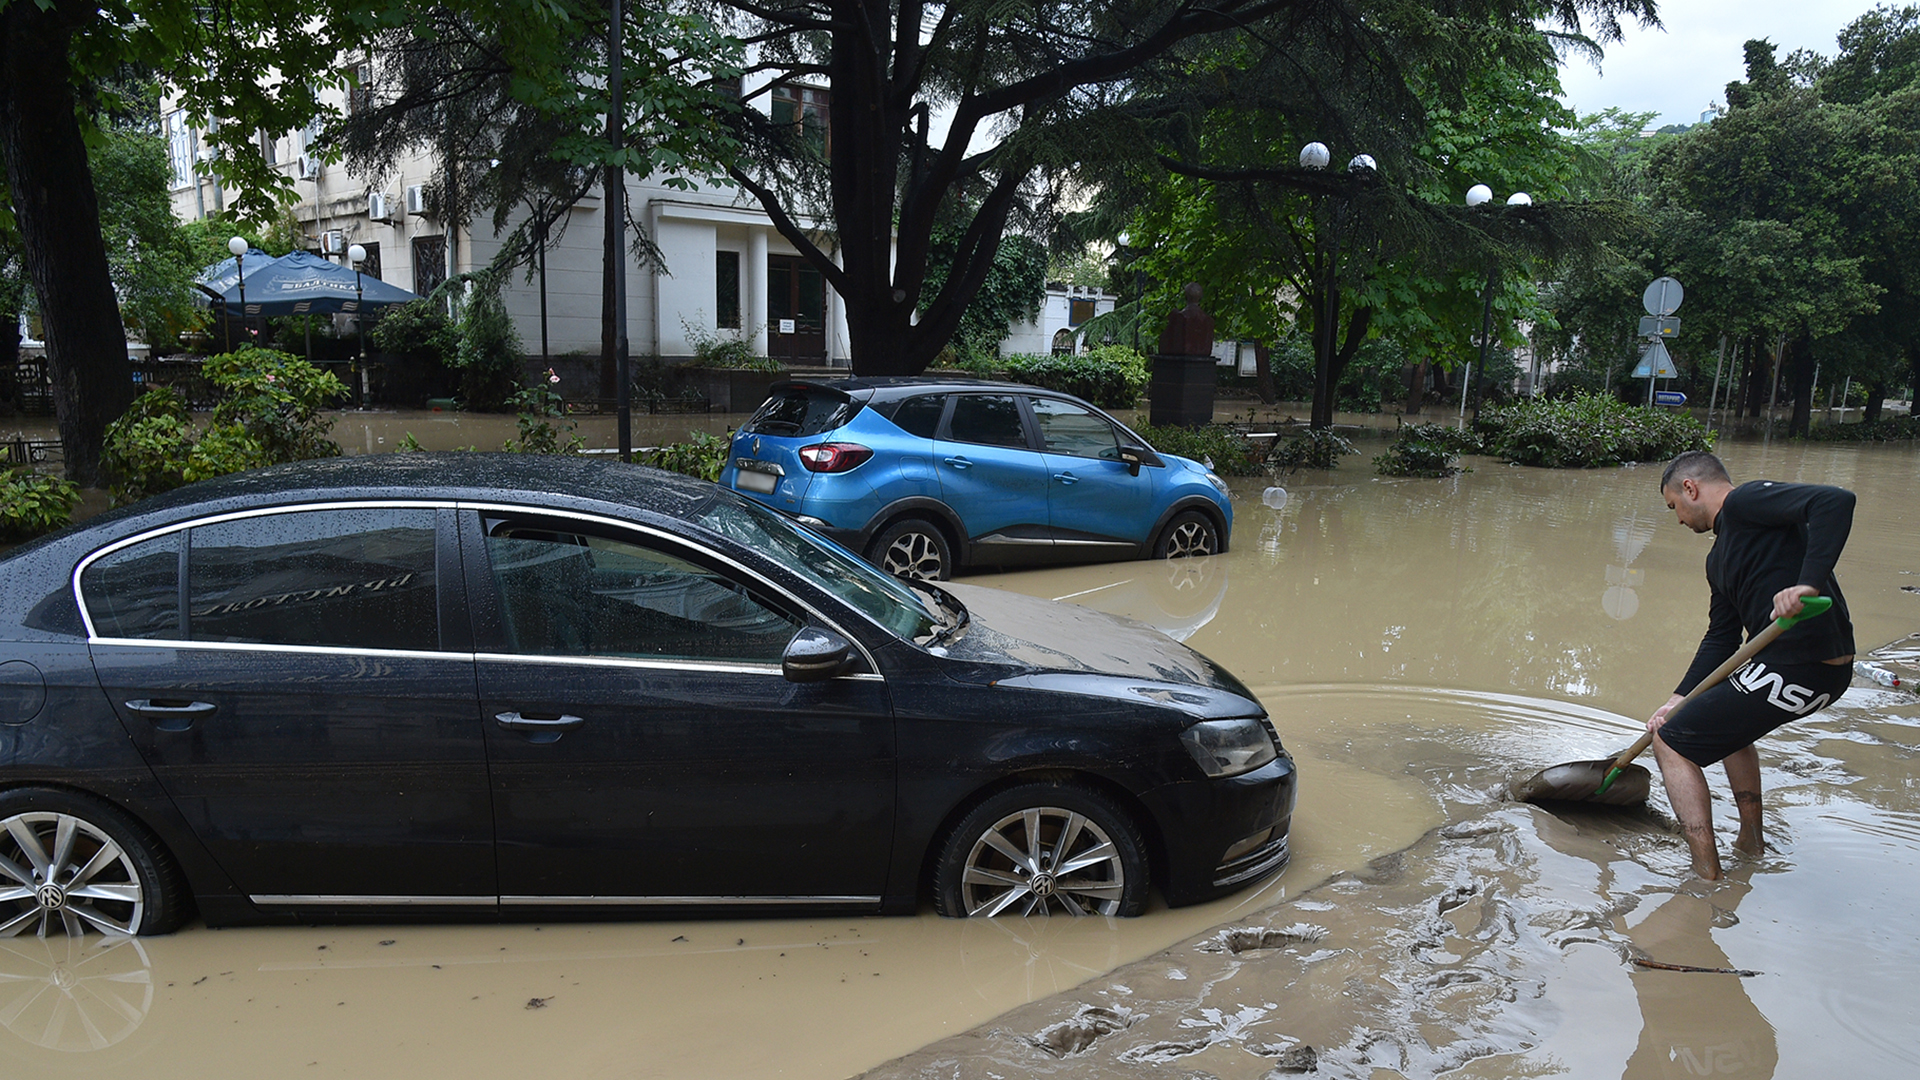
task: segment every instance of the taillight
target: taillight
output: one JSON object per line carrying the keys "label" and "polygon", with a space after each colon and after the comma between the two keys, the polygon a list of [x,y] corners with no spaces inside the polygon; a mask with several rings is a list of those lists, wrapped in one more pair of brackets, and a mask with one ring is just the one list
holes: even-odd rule
{"label": "taillight", "polygon": [[804,446],[797,451],[803,466],[812,472],[836,473],[848,471],[864,463],[873,456],[873,451],[866,446],[850,443],[833,442]]}

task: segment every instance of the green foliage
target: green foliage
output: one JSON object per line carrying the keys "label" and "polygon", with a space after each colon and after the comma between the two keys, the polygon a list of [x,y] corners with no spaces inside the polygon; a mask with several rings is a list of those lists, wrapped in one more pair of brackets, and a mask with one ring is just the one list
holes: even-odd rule
{"label": "green foliage", "polygon": [[731,438],[695,430],[686,441],[635,452],[634,460],[638,463],[672,471],[710,481],[716,481],[725,465],[731,443]]}
{"label": "green foliage", "polygon": [[984,375],[1002,373],[1013,380],[1074,395],[1104,408],[1132,408],[1145,388],[1149,377],[1145,359],[1125,345],[1106,345],[1081,354],[1059,355],[1014,354],[997,360],[982,360],[963,365],[966,369]]}
{"label": "green foliage", "polygon": [[204,316],[192,303],[190,279],[202,266],[194,262],[195,253],[171,207],[172,169],[165,140],[144,130],[111,130],[89,147],[89,159],[101,210],[101,232],[123,319],[140,339],[164,349],[173,343],[178,333],[199,323]]}
{"label": "green foliage", "polygon": [[1478,437],[1471,431],[1435,423],[1402,425],[1387,452],[1372,459],[1378,473],[1388,476],[1438,478],[1450,477],[1463,470],[1454,463],[1457,456],[1464,453],[1477,453],[1480,448]]}
{"label": "green foliage", "polygon": [[76,484],[62,478],[38,474],[26,469],[14,469],[0,475],[0,540],[17,541],[57,530],[70,523],[72,510],[79,500],[79,490]]}
{"label": "green foliage", "polygon": [[467,408],[483,411],[495,410],[507,405],[515,387],[523,355],[520,339],[500,293],[500,278],[491,274],[478,274],[471,277],[472,288],[466,297],[457,325],[457,344],[450,363],[461,375],[461,395]]}
{"label": "green foliage", "polygon": [[726,368],[762,371],[783,371],[781,362],[771,357],[757,356],[753,353],[751,336],[743,330],[710,331],[703,325],[697,325],[682,319],[682,326],[686,339],[694,351],[694,359],[685,366],[704,368]]}
{"label": "green foliage", "polygon": [[[1048,260],[1044,246],[1028,237],[1015,234],[1003,238],[983,284],[968,305],[948,346],[955,363],[992,362],[1012,323],[1036,319],[1045,296]],[[930,299],[937,295],[946,280],[962,237],[957,230],[942,230],[935,233],[933,251],[923,296]]]}
{"label": "green foliage", "polygon": [[1160,426],[1143,423],[1133,429],[1157,450],[1210,464],[1219,475],[1259,475],[1266,472],[1260,452],[1244,433],[1227,425],[1211,424],[1198,427]]}
{"label": "green foliage", "polygon": [[387,308],[369,331],[369,339],[377,349],[413,360],[447,364],[459,349],[459,335],[443,304],[434,300],[423,298]]}
{"label": "green foliage", "polygon": [[1330,470],[1335,468],[1340,456],[1360,453],[1348,440],[1327,428],[1311,428],[1302,430],[1290,437],[1276,440],[1267,456],[1267,464],[1290,473],[1304,468]]}
{"label": "green foliage", "polygon": [[1486,452],[1518,464],[1556,468],[1595,468],[1634,462],[1665,461],[1687,450],[1711,450],[1712,434],[1689,413],[1628,405],[1608,395],[1582,394],[1567,400],[1531,400],[1483,411],[1475,427]]}
{"label": "green foliage", "polygon": [[1920,417],[1908,415],[1884,417],[1871,423],[1829,424],[1812,428],[1806,437],[1812,441],[1833,442],[1894,442],[1920,440]]}
{"label": "green foliage", "polygon": [[205,426],[196,430],[181,394],[169,387],[152,387],[108,427],[102,461],[114,479],[112,488],[116,501],[127,502],[175,488],[189,482],[276,463],[339,455],[339,446],[326,437],[333,421],[319,413],[347,394],[339,379],[299,358],[250,346],[205,360],[203,374],[215,389],[219,399]]}
{"label": "green foliage", "polygon": [[410,430],[404,433],[404,437],[394,451],[398,453],[415,452],[423,452],[425,448]]}
{"label": "green foliage", "polygon": [[[519,439],[507,439],[502,448],[504,452],[540,454],[575,454],[585,447],[584,439],[576,433],[577,424],[569,421],[565,427],[566,437],[563,442],[560,430],[551,422],[551,418],[563,416],[563,400],[554,388],[560,380],[554,369],[549,368],[541,379],[517,391],[510,400],[518,412]],[[410,432],[399,450],[418,449],[419,445]]]}

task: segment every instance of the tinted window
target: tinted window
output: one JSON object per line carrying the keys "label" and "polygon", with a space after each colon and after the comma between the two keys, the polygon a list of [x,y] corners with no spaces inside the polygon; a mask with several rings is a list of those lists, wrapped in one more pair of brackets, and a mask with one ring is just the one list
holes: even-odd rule
{"label": "tinted window", "polygon": [[742,585],[676,554],[635,543],[505,522],[490,523],[487,545],[499,602],[505,648],[522,654],[779,663],[800,622],[757,601]]}
{"label": "tinted window", "polygon": [[94,561],[82,575],[82,593],[96,634],[103,637],[181,639],[180,620],[179,557],[184,533],[172,533],[123,549]]}
{"label": "tinted window", "polygon": [[1024,448],[1028,445],[1017,402],[1013,396],[967,394],[956,398],[949,426],[950,438],[957,441],[992,445]]}
{"label": "tinted window", "polygon": [[366,648],[433,650],[439,646],[435,579],[434,510],[397,508],[299,511],[205,525],[190,530],[188,562],[188,629],[191,640]]}
{"label": "tinted window", "polygon": [[923,438],[933,438],[936,432],[947,400],[946,394],[928,394],[905,399],[897,403],[891,416],[894,423],[909,434]]}
{"label": "tinted window", "polygon": [[1117,440],[1114,428],[1106,419],[1085,409],[1066,402],[1038,397],[1030,399],[1042,437],[1043,448],[1048,452],[1075,456],[1117,459]]}
{"label": "tinted window", "polygon": [[774,393],[741,429],[748,434],[783,436],[811,436],[825,433],[845,423],[857,409],[855,405],[840,395],[808,390],[804,388],[787,388]]}

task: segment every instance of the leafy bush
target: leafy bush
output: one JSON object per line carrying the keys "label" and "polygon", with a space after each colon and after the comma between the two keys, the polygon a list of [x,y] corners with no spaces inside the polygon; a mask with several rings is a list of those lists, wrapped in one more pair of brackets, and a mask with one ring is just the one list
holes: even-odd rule
{"label": "leafy bush", "polygon": [[1267,455],[1267,464],[1290,473],[1305,468],[1330,470],[1336,467],[1339,457],[1360,452],[1347,440],[1330,429],[1305,429],[1286,439],[1277,439]]}
{"label": "leafy bush", "polygon": [[21,540],[57,530],[70,523],[72,510],[80,498],[77,485],[60,477],[38,474],[26,469],[15,469],[0,475],[0,540]]}
{"label": "leafy bush", "polygon": [[720,473],[726,462],[731,441],[729,437],[697,431],[692,433],[686,442],[670,444],[635,453],[634,460],[638,463],[668,470],[710,481],[717,481]]}
{"label": "leafy bush", "polygon": [[[554,369],[549,368],[541,379],[515,393],[510,401],[517,408],[519,439],[507,439],[501,448],[508,453],[559,454],[579,453],[584,447],[584,439],[576,433],[577,424],[569,422],[565,425],[567,437],[563,442],[560,431],[550,420],[563,414],[563,400],[554,387],[561,381]],[[400,450],[418,449],[419,445],[410,432]]]}
{"label": "leafy bush", "polygon": [[1013,380],[1074,395],[1104,408],[1132,408],[1147,385],[1148,371],[1146,359],[1125,345],[1105,345],[1082,354],[1054,356],[1016,354],[994,361],[978,361],[962,364],[964,369],[980,375],[1003,374]]}
{"label": "leafy bush", "polygon": [[1479,452],[1479,439],[1473,432],[1440,424],[1430,423],[1402,425],[1387,452],[1373,459],[1378,473],[1389,476],[1443,478],[1462,471],[1453,461],[1459,454]]}
{"label": "leafy bush", "polygon": [[1920,439],[1920,417],[1910,415],[1885,417],[1872,423],[1832,424],[1812,428],[1806,436],[1809,440],[1831,442],[1887,442]]}
{"label": "leafy bush", "polygon": [[457,325],[458,343],[450,363],[460,372],[461,394],[468,408],[485,411],[498,409],[508,404],[516,384],[522,357],[521,342],[499,291],[497,281],[475,279]]}
{"label": "leafy bush", "polygon": [[1483,411],[1475,427],[1486,452],[1526,466],[1587,468],[1611,466],[1630,462],[1665,461],[1686,450],[1711,450],[1712,436],[1698,420],[1686,413],[1629,405],[1603,394],[1579,394],[1568,400],[1531,400]]}
{"label": "leafy bush", "polygon": [[729,368],[762,371],[783,371],[783,363],[771,357],[754,355],[751,337],[744,330],[709,331],[705,327],[681,320],[685,336],[694,351],[694,359],[684,366],[702,368]]}
{"label": "leafy bush", "polygon": [[417,360],[428,360],[442,364],[449,363],[460,345],[458,334],[443,305],[438,302],[423,298],[387,308],[369,330],[369,339],[379,350]]}
{"label": "leafy bush", "polygon": [[339,379],[294,356],[250,346],[205,360],[201,374],[213,387],[218,401],[204,428],[196,430],[184,399],[171,387],[154,387],[141,396],[106,432],[102,461],[114,479],[112,490],[116,501],[127,502],[175,488],[192,481],[277,463],[339,455],[341,449],[326,436],[333,422],[319,413],[347,393]]}
{"label": "leafy bush", "polygon": [[1244,433],[1225,425],[1211,424],[1199,427],[1159,426],[1144,423],[1135,425],[1135,431],[1159,451],[1175,454],[1205,463],[1210,461],[1215,472],[1221,475],[1258,475],[1265,472],[1261,454]]}

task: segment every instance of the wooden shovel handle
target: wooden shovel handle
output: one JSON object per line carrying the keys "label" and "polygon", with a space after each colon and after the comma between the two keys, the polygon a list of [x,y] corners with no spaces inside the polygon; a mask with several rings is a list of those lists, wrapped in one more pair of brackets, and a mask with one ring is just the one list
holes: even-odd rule
{"label": "wooden shovel handle", "polygon": [[[1797,617],[1776,619],[1742,646],[1731,656],[1697,684],[1668,714],[1669,718],[1695,698],[1720,682],[1780,636],[1785,630],[1799,621]],[[1650,746],[1655,733],[1650,729],[1618,756],[1611,765],[1609,771],[1623,769]],[[1808,616],[1822,613],[1826,608],[1823,604],[1818,611],[1808,611]]]}

